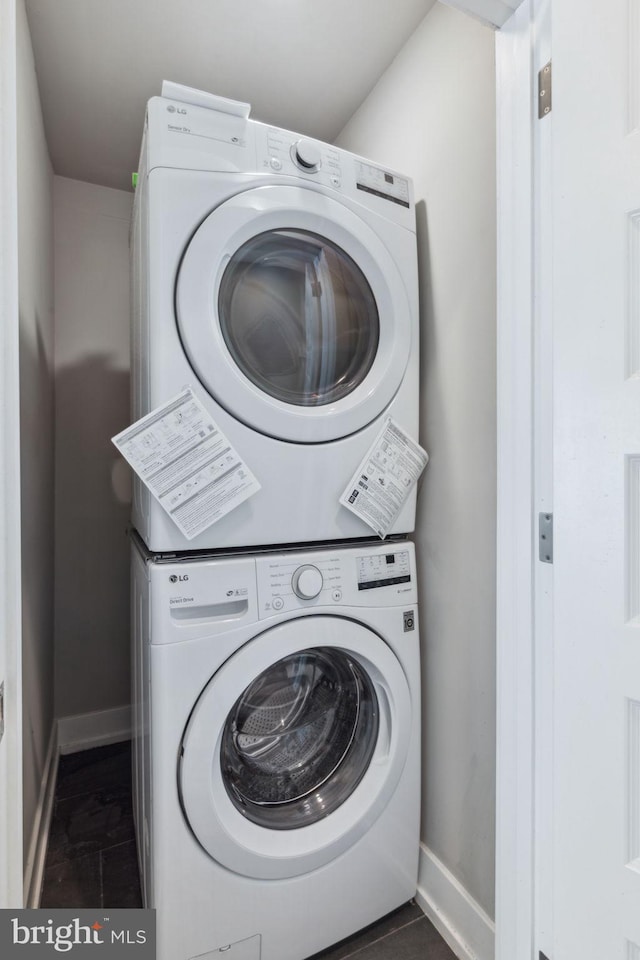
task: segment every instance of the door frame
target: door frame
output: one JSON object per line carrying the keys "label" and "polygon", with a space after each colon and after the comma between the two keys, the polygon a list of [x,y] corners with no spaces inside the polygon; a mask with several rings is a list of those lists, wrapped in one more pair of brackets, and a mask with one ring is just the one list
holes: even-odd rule
{"label": "door frame", "polygon": [[553,720],[549,708],[553,666],[547,655],[551,643],[553,566],[538,560],[538,512],[552,512],[552,433],[550,379],[553,338],[551,312],[549,308],[552,207],[548,185],[552,129],[551,117],[538,118],[538,72],[551,56],[551,0],[525,0],[496,34],[498,250],[497,369],[497,456],[496,803],[496,927],[495,960],[532,960],[550,936],[550,804],[552,771],[549,746]]}
{"label": "door frame", "polygon": [[16,9],[15,0],[0,0],[0,117],[3,135],[0,139],[0,683],[4,682],[4,735],[0,744],[0,908],[21,907],[23,903],[22,727],[21,574],[19,360],[18,235],[17,187],[17,92]]}
{"label": "door frame", "polygon": [[549,866],[551,854],[549,822],[552,772],[549,745],[553,720],[548,710],[553,680],[552,663],[544,658],[551,643],[553,567],[537,561],[537,512],[552,512],[552,458],[551,403],[548,387],[553,338],[549,301],[551,277],[549,240],[553,213],[548,185],[551,142],[551,118],[537,119],[538,71],[550,59],[552,0],[441,0],[496,28],[497,344],[496,725],[496,855],[495,960],[533,960],[551,933]]}

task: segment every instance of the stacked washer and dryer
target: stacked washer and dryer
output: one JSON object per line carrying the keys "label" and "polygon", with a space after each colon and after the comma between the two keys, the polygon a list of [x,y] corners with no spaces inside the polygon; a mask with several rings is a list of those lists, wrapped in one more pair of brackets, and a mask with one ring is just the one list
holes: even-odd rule
{"label": "stacked washer and dryer", "polygon": [[414,546],[403,537],[415,528],[415,489],[409,496],[385,541],[373,540],[370,528],[338,500],[389,416],[409,435],[418,436],[418,317],[415,218],[410,180],[341,150],[249,119],[236,103],[184,95],[175,89],[148,104],[134,209],[132,382],[134,419],[142,418],[188,386],[259,481],[259,491],[189,542],[140,481],[134,491],[133,577],[134,807],[144,904],[157,910],[158,960],[304,960],[410,900],[416,890],[419,837],[420,670]]}

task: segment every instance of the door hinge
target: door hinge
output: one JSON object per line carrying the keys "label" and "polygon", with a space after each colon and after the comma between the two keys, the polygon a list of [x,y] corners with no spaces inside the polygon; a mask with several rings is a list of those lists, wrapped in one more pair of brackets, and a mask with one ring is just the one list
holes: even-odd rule
{"label": "door hinge", "polygon": [[553,514],[549,513],[539,513],[539,561],[547,563],[553,563]]}
{"label": "door hinge", "polygon": [[552,62],[551,60],[538,72],[538,117],[540,119],[550,113],[552,108]]}

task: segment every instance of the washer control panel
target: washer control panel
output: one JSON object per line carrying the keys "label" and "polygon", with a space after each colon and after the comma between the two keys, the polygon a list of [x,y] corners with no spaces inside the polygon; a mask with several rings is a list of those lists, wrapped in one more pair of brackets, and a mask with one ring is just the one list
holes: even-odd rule
{"label": "washer control panel", "polygon": [[259,618],[263,618],[311,607],[335,608],[340,607],[387,606],[417,601],[413,545],[406,542],[389,544],[341,547],[325,551],[293,551],[289,553],[258,556],[256,560],[256,570]]}
{"label": "washer control panel", "polygon": [[308,558],[303,554],[296,554],[257,558],[258,603],[260,615],[267,615],[310,605],[339,605],[343,597],[343,572],[341,558],[334,554],[315,554]]}
{"label": "washer control panel", "polygon": [[359,591],[372,590],[391,585],[407,584],[411,583],[411,570],[408,550],[388,551],[382,554],[360,556],[357,561],[357,587]]}

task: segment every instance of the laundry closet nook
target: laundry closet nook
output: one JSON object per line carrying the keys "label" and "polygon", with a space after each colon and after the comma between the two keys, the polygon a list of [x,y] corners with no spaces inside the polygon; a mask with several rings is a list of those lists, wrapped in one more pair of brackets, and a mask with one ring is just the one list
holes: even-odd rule
{"label": "laundry closet nook", "polygon": [[[336,146],[408,175],[413,181],[416,204],[420,298],[420,442],[431,458],[419,484],[415,534],[422,668],[422,770],[421,839],[417,902],[431,918],[451,920],[460,935],[475,943],[479,960],[493,957],[495,832],[496,258],[496,161],[495,32],[485,24],[437,1],[419,22],[350,115],[329,137],[314,130],[314,103],[302,134],[332,141]],[[131,730],[129,585],[131,477],[110,439],[131,423],[129,392],[130,307],[129,246],[133,193],[125,184],[114,186],[114,169],[94,169],[91,183],[58,162],[57,146],[67,131],[48,129],[46,78],[53,58],[40,17],[41,0],[20,0],[17,4],[20,356],[23,630],[24,861],[27,904],[37,906],[48,783],[53,774],[58,747],[65,753],[127,738]],[[148,97],[159,94],[162,78],[199,86],[171,63]],[[224,96],[250,99],[238,78],[238,91],[216,89],[215,63],[207,90]],[[267,117],[254,102],[252,118],[281,126],[277,103]],[[102,107],[117,112],[118,104],[106,96]]]}

